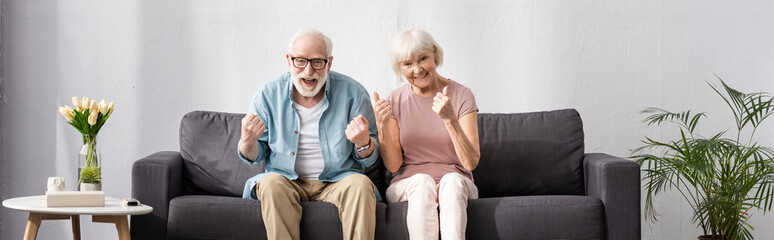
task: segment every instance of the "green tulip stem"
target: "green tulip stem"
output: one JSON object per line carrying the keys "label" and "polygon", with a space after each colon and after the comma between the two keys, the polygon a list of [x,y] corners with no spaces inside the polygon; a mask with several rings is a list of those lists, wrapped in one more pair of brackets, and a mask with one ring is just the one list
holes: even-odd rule
{"label": "green tulip stem", "polygon": [[85,160],[85,166],[83,166],[79,174],[79,183],[101,183],[101,169],[99,165],[97,150],[96,134],[83,134],[84,145],[86,145]]}
{"label": "green tulip stem", "polygon": [[97,157],[98,157],[96,153],[96,135],[84,135],[84,142],[87,146],[86,159],[86,167],[88,168],[97,167]]}

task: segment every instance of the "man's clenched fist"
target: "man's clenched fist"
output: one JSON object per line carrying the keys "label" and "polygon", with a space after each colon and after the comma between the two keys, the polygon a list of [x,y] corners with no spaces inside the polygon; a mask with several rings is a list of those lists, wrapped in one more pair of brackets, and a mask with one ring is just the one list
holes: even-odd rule
{"label": "man's clenched fist", "polygon": [[362,147],[369,143],[370,138],[369,133],[369,124],[367,119],[363,115],[359,115],[353,119],[347,126],[345,133],[348,140],[354,143],[356,147]]}
{"label": "man's clenched fist", "polygon": [[244,142],[256,142],[263,134],[266,129],[266,127],[261,119],[255,114],[247,113],[245,117],[242,119],[241,136],[241,140]]}

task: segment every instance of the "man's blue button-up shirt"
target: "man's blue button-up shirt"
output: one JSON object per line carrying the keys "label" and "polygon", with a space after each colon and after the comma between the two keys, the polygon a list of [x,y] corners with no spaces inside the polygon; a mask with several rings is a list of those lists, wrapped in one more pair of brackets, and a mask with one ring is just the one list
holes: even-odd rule
{"label": "man's blue button-up shirt", "polygon": [[[362,174],[365,168],[371,165],[377,160],[379,151],[377,132],[374,115],[368,92],[362,85],[350,77],[330,70],[324,89],[324,96],[322,100],[322,113],[319,124],[319,140],[324,163],[324,167],[319,177],[320,182],[336,182],[351,174]],[[244,198],[256,199],[254,187],[266,173],[278,173],[293,181],[299,177],[294,170],[298,148],[300,125],[299,118],[293,105],[293,85],[290,72],[288,72],[264,84],[255,94],[247,112],[257,115],[266,125],[266,129],[263,135],[258,139],[259,155],[255,161],[250,161],[239,154],[243,161],[249,164],[256,164],[264,160],[266,171],[247,180],[243,194]],[[346,127],[353,118],[361,114],[369,121],[369,133],[375,149],[371,155],[365,158],[360,158],[353,143],[346,138],[345,131]],[[375,191],[377,200],[381,199],[377,191]]]}

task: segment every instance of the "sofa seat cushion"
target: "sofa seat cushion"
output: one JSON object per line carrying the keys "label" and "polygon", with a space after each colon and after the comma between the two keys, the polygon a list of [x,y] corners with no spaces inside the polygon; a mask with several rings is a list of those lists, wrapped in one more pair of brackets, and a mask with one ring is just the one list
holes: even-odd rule
{"label": "sofa seat cushion", "polygon": [[606,234],[603,203],[598,199],[585,196],[554,195],[546,196],[532,196],[489,198],[485,199],[471,200],[468,207],[468,223],[466,235],[471,239],[605,239]]}
{"label": "sofa seat cushion", "polygon": [[[266,233],[261,214],[260,201],[235,197],[190,195],[173,198],[170,203],[168,226],[168,235],[170,239],[266,239]],[[301,226],[301,235],[303,239],[342,239],[342,225],[339,219],[337,207],[331,203],[323,202],[301,202],[303,212]],[[384,235],[386,228],[386,204],[377,201],[376,208],[377,236]]]}
{"label": "sofa seat cushion", "polygon": [[[602,202],[598,199],[582,196],[568,196],[549,195],[545,196],[528,196],[489,198],[470,200],[468,206],[468,221],[466,233],[467,239],[605,239],[606,234],[605,230],[604,209]],[[388,207],[387,219],[389,223],[388,230],[391,239],[408,239],[406,217],[408,202],[390,203]]]}

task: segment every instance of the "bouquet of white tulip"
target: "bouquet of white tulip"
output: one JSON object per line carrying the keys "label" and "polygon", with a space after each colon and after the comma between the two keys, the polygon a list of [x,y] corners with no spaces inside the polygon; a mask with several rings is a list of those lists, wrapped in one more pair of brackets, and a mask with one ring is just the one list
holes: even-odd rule
{"label": "bouquet of white tulip", "polygon": [[84,163],[79,166],[79,183],[93,183],[97,184],[101,183],[101,169],[96,148],[96,136],[103,125],[112,114],[114,109],[114,102],[107,103],[103,98],[99,103],[87,97],[82,98],[72,97],[73,107],[67,105],[59,107],[59,111],[69,124],[78,130],[83,136],[83,140],[84,146],[80,153],[85,156]]}

